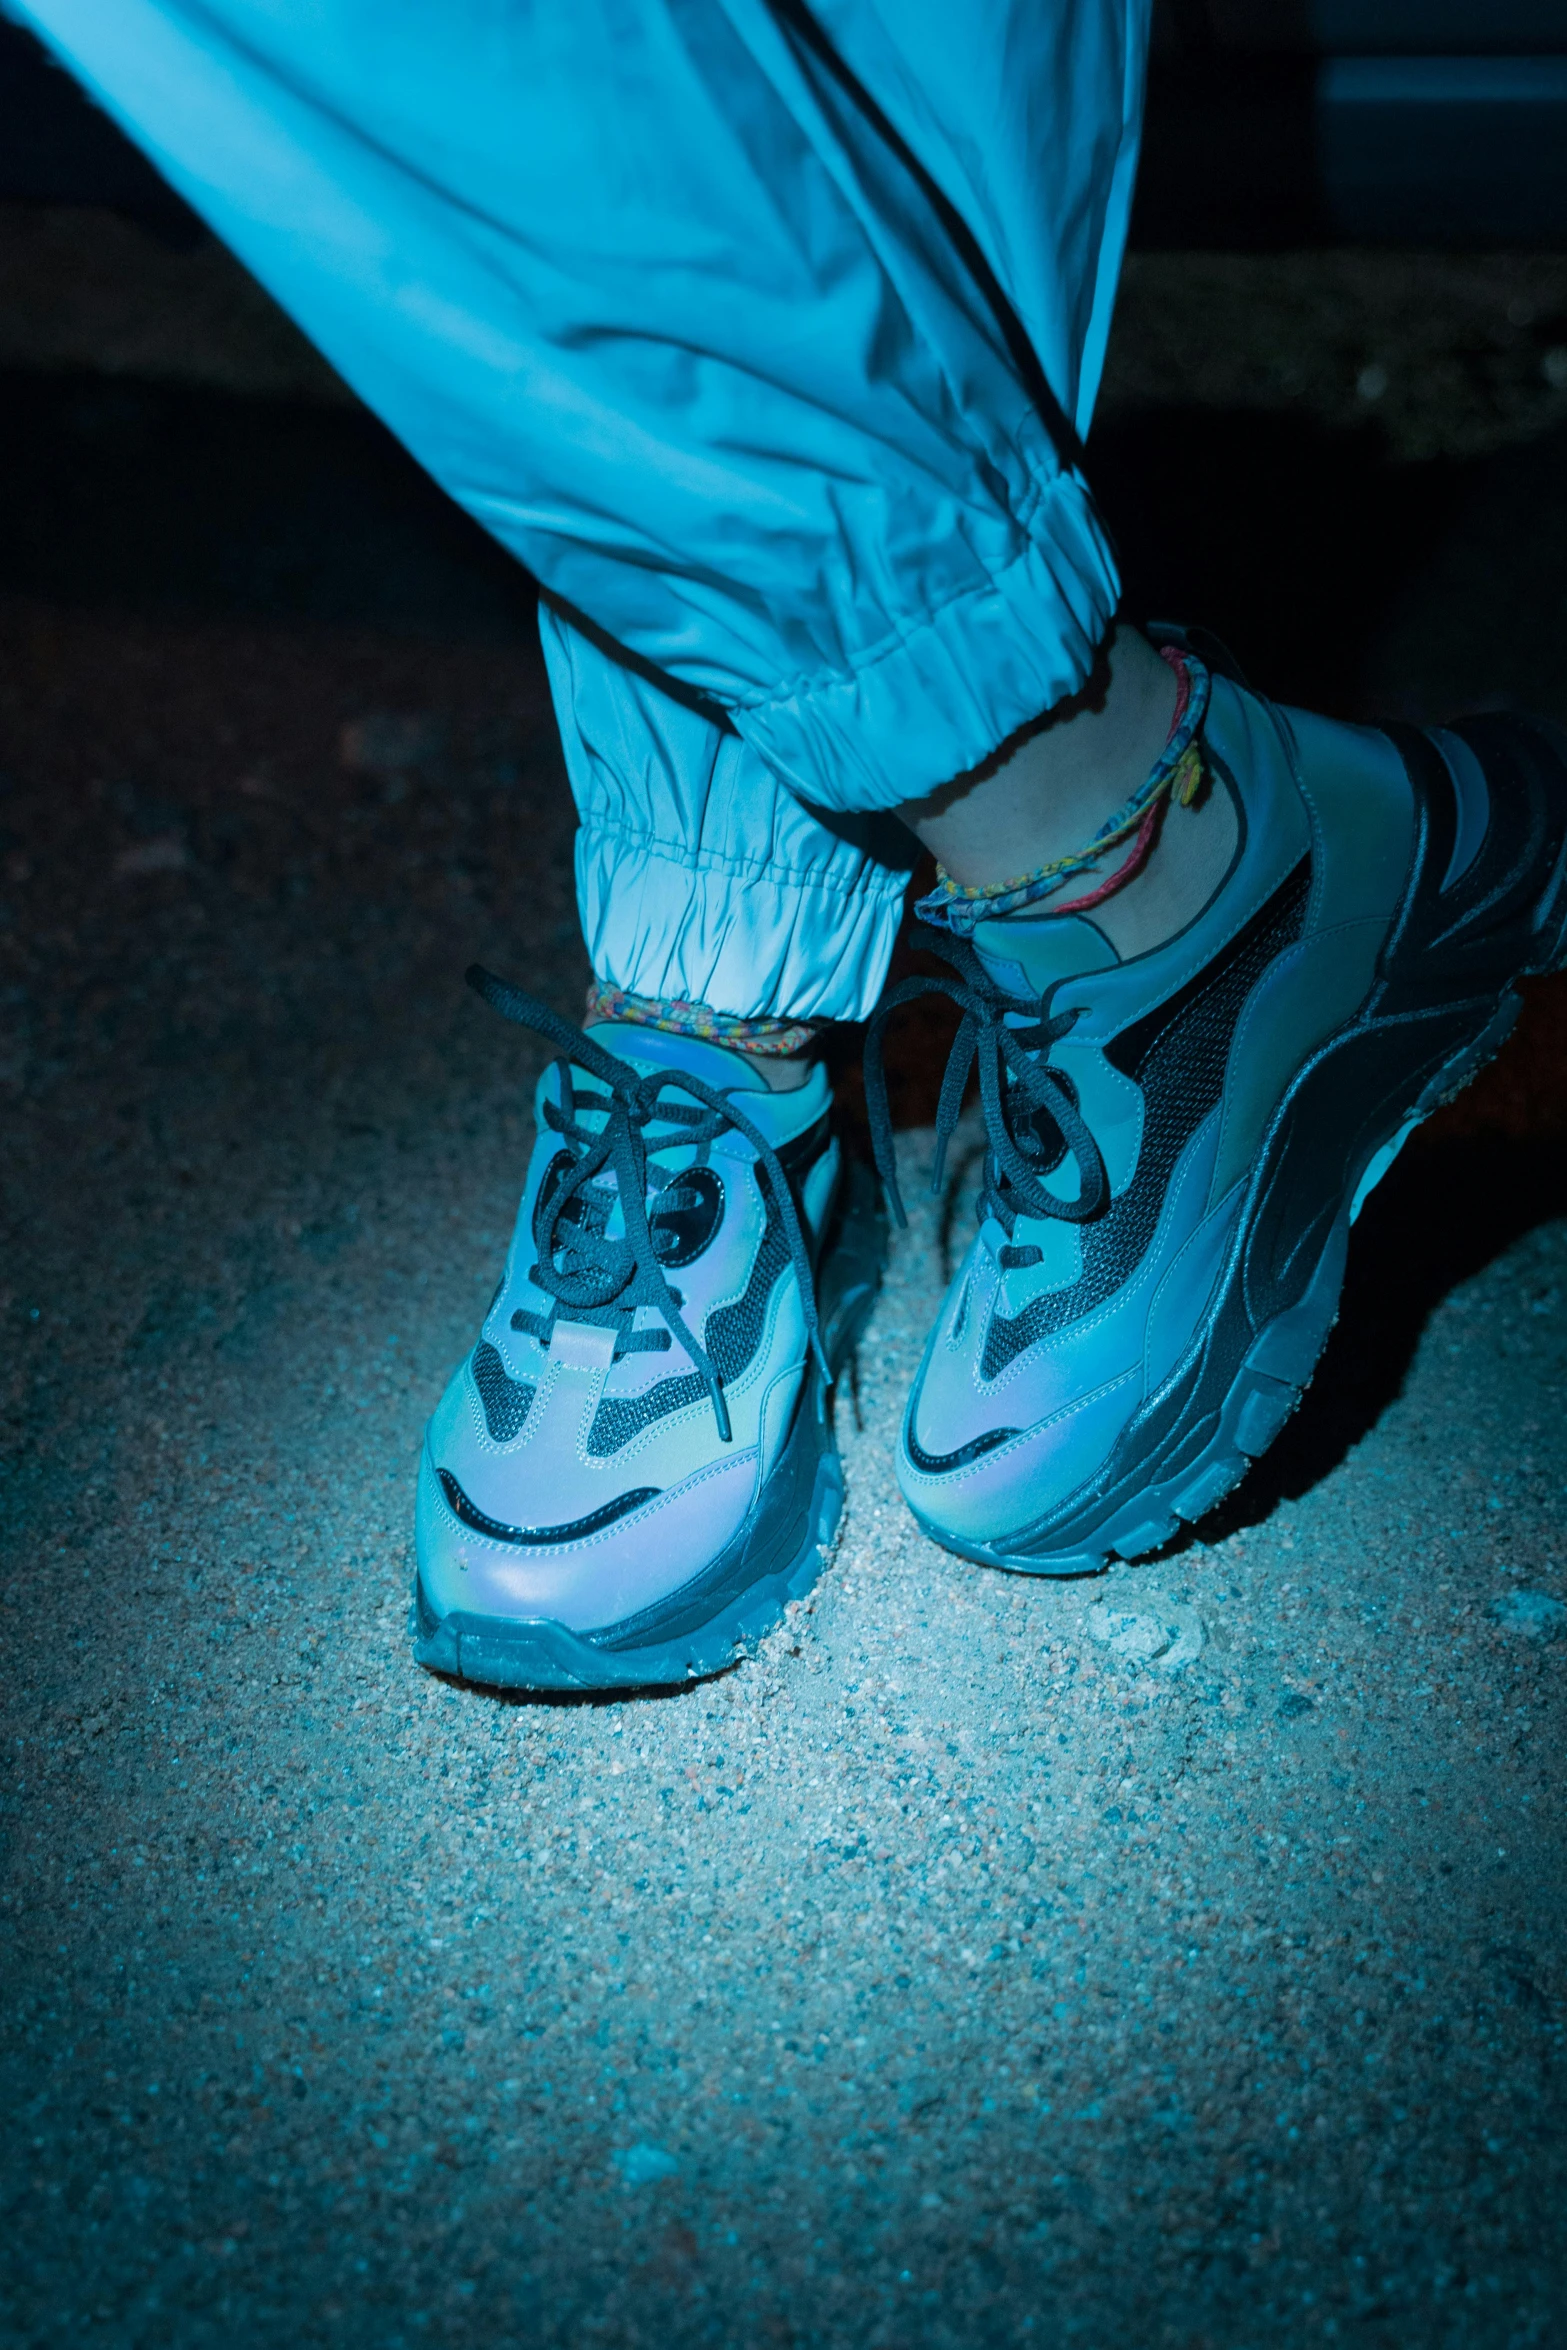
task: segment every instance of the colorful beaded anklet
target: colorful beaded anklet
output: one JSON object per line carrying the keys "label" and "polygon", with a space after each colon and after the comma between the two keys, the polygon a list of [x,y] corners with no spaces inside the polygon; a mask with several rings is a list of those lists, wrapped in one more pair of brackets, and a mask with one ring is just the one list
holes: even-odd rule
{"label": "colorful beaded anklet", "polygon": [[1111,850],[1130,838],[1132,848],[1115,871],[1085,894],[1043,909],[1052,914],[1078,913],[1095,906],[1129,881],[1147,860],[1157,838],[1164,810],[1171,801],[1190,808],[1202,788],[1204,772],[1198,734],[1209,698],[1210,672],[1195,656],[1164,645],[1158,650],[1175,672],[1178,686],[1176,708],[1167,745],[1142,785],[1084,847],[1028,873],[989,885],[962,885],[938,866],[938,887],[916,903],[915,912],[926,923],[966,938],[981,922],[1054,897],[1072,880],[1091,872]]}
{"label": "colorful beaded anklet", "polygon": [[818,1025],[763,1017],[742,1017],[717,1012],[706,1006],[677,1000],[646,998],[595,980],[587,992],[587,1021],[643,1025],[763,1057],[791,1057],[807,1052],[819,1033]]}

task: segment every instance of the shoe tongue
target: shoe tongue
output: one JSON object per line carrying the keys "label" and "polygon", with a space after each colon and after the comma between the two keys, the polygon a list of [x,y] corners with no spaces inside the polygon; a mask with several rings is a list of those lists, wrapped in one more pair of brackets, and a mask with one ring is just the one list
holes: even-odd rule
{"label": "shoe tongue", "polygon": [[1083,916],[1015,913],[978,924],[971,941],[991,979],[1009,994],[1035,1001],[1051,985],[1063,979],[1116,966],[1121,959],[1100,930]]}
{"label": "shoe tongue", "polygon": [[768,1092],[766,1077],[757,1067],[754,1058],[718,1044],[636,1024],[597,1022],[583,1029],[586,1037],[645,1074],[658,1067],[676,1068],[693,1074],[713,1087],[729,1091]]}
{"label": "shoe tongue", "polygon": [[637,1025],[621,1023],[593,1023],[583,1031],[587,1037],[646,1075],[658,1067],[688,1072],[720,1092],[742,1097],[737,1105],[775,1148],[807,1131],[826,1113],[831,1101],[831,1085],[824,1063],[815,1062],[802,1086],[779,1091],[771,1088],[753,1057],[710,1042]]}

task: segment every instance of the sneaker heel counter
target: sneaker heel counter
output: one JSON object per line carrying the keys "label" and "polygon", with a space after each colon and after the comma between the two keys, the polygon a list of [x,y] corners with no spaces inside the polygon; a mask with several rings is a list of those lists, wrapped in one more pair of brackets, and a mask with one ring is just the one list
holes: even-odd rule
{"label": "sneaker heel counter", "polygon": [[1314,887],[1308,927],[1317,931],[1371,921],[1391,925],[1407,890],[1416,845],[1418,809],[1407,767],[1392,739],[1380,730],[1349,725],[1292,708],[1283,712],[1295,750],[1298,782],[1311,822]]}

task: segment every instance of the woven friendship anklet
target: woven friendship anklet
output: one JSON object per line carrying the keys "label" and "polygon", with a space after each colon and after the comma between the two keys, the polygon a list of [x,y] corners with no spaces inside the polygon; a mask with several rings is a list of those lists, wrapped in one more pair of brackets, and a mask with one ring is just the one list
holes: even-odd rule
{"label": "woven friendship anklet", "polygon": [[[1171,801],[1189,808],[1200,793],[1204,776],[1198,733],[1207,708],[1210,680],[1206,666],[1193,655],[1163,645],[1158,650],[1176,674],[1178,690],[1175,712],[1166,746],[1142,785],[1082,848],[1029,872],[995,884],[969,886],[957,882],[938,865],[938,887],[916,903],[915,914],[928,924],[966,938],[983,921],[1038,903],[1051,915],[1083,912],[1102,902],[1132,878],[1146,862],[1158,836],[1164,810]],[[1084,894],[1045,905],[1076,879],[1090,875],[1112,851],[1130,839],[1131,849],[1114,871]]]}
{"label": "woven friendship anklet", "polygon": [[588,988],[586,1021],[642,1025],[759,1056],[792,1057],[807,1051],[820,1033],[819,1025],[762,1017],[743,1017],[717,1012],[704,1005],[673,999],[648,998],[596,981]]}

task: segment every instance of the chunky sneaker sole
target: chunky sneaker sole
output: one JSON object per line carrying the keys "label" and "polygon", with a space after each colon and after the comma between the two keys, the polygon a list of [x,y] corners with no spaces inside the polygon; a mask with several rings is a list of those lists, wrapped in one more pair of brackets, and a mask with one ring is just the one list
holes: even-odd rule
{"label": "chunky sneaker sole", "polygon": [[580,1037],[542,1006],[482,974],[471,976],[492,1003],[568,1048],[540,1082],[536,1145],[507,1266],[476,1347],[451,1381],[425,1435],[416,1506],[417,1569],[410,1627],[417,1663],[466,1682],[536,1692],[625,1690],[682,1683],[732,1664],[818,1577],[844,1498],[827,1384],[849,1355],[877,1292],[885,1230],[874,1185],[830,1137],[825,1073],[794,1093],[772,1093],[738,1055],[702,1042],[600,1028]]}
{"label": "chunky sneaker sole", "polygon": [[[1056,1312],[1051,1337],[1016,1348],[1031,1306],[1005,1294],[1006,1269],[979,1280],[982,1261],[1041,1255],[983,1233],[947,1299],[909,1403],[899,1476],[917,1519],[937,1542],[978,1562],[1034,1574],[1077,1575],[1153,1551],[1228,1495],[1294,1412],[1336,1318],[1351,1224],[1411,1133],[1498,1052],[1521,1009],[1515,983],[1567,962],[1567,742],[1555,728],[1516,716],[1482,716],[1434,731],[1349,729],[1269,706],[1216,678],[1210,736],[1220,774],[1249,731],[1258,759],[1271,757],[1270,726],[1312,814],[1308,853],[1230,937],[1224,955],[1125,1025],[1100,1017],[1101,1059],[1143,1086],[1105,1226],[1132,1220],[1139,1166],[1152,1161],[1162,1194],[1144,1214],[1141,1254],[1077,1316]],[[1355,839],[1354,767],[1364,770],[1366,830],[1393,842],[1389,760],[1398,758],[1412,803],[1401,888],[1390,894],[1363,1000],[1291,1062],[1291,1039],[1310,1034],[1314,989],[1344,984],[1334,965],[1360,953],[1377,892],[1374,857],[1334,859],[1332,802],[1343,839]],[[1205,1182],[1230,1120],[1256,1117],[1270,1041],[1287,1080],[1275,1088],[1248,1163],[1228,1192]],[[1117,1108],[1074,1034],[1043,1057],[1079,1071],[1068,1098],[1089,1121]],[[960,1319],[1011,1314],[1012,1356]],[[1160,1047],[1185,1063],[1173,1092],[1154,1083]],[[1030,1384],[1051,1407],[1020,1428],[1015,1403]],[[1104,1337],[1137,1296],[1136,1345]],[[1093,974],[1047,991],[1055,1004],[1103,985]],[[1033,1511],[1015,1465],[1032,1444]],[[1211,1084],[1190,1041],[1206,1019]],[[931,1389],[941,1378],[945,1443],[939,1451]],[[1051,1241],[1051,1225],[1018,1220],[1012,1229]],[[1322,922],[1323,895],[1338,887],[1343,903]]]}

